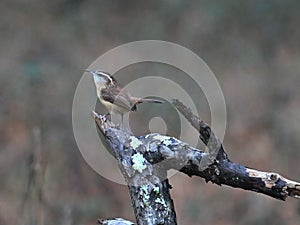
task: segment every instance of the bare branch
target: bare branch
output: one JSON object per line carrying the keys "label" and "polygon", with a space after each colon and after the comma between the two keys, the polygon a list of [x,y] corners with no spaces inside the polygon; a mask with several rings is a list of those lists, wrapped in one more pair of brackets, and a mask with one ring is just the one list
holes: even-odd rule
{"label": "bare branch", "polygon": [[202,120],[197,116],[192,113],[191,109],[187,108],[184,104],[177,99],[173,99],[172,103],[177,109],[191,124],[199,133],[199,137],[206,146],[208,147],[211,158],[210,163],[216,158],[219,159],[227,158],[227,156],[223,149],[222,143],[221,142],[218,138],[213,132],[207,123]]}
{"label": "bare branch", "polygon": [[298,198],[300,198],[300,183],[289,180],[276,173],[270,172],[264,172],[248,168],[241,165],[230,162],[226,153],[220,141],[207,124],[198,117],[193,114],[191,110],[178,100],[174,98],[173,102],[174,106],[182,113],[195,129],[197,129],[200,135],[200,139],[206,144],[210,151],[213,149],[220,147],[216,157],[216,162],[210,166],[208,168],[204,173],[199,168],[197,165],[190,165],[188,168],[184,167],[180,170],[191,176],[195,175],[203,177],[208,181],[219,184],[225,184],[230,186],[258,192],[265,194],[278,199],[285,200],[288,196]]}
{"label": "bare branch", "polygon": [[126,220],[125,220],[121,218],[114,218],[116,219],[112,219],[106,220],[98,219],[98,224],[103,225],[133,225],[135,224],[130,221]]}
{"label": "bare branch", "polygon": [[132,203],[138,224],[176,224],[176,217],[172,200],[169,191],[170,186],[167,177],[167,170],[174,169],[191,176],[195,175],[203,178],[207,181],[220,185],[224,184],[233,187],[253,191],[267,195],[277,199],[284,200],[289,196],[291,197],[300,198],[300,183],[289,180],[278,174],[273,172],[265,172],[252,169],[230,161],[221,143],[215,134],[211,130],[210,126],[193,114],[190,109],[185,106],[178,100],[174,100],[173,104],[199,132],[201,140],[210,148],[208,153],[193,147],[173,137],[156,134],[150,134],[138,137],[133,135],[119,126],[114,125],[106,116],[99,115],[93,111],[94,118],[98,127],[106,139],[110,147],[109,151],[114,155],[118,162],[121,171],[128,185]]}
{"label": "bare branch", "polygon": [[[142,154],[150,165],[152,163],[152,169],[160,170],[159,171],[161,179],[166,178],[164,175],[163,170],[176,169],[190,176],[199,176],[203,178],[207,181],[220,185],[224,184],[230,186],[258,192],[284,201],[288,196],[292,197],[299,198],[300,194],[300,183],[293,181],[291,181],[276,173],[272,172],[264,172],[248,168],[242,165],[231,162],[221,145],[222,154],[218,153],[223,157],[217,157],[211,164],[204,168],[202,161],[209,157],[209,153],[196,149],[181,141],[173,137],[164,136],[159,134],[151,134],[139,137],[135,137],[120,128],[114,128],[114,132],[110,132],[110,137],[114,133],[118,136],[126,134],[127,138],[117,139],[124,141],[120,142],[112,141],[116,145],[122,145],[127,142],[130,138],[140,145],[136,151]],[[112,130],[109,126],[114,126],[110,121],[106,121],[102,126],[106,126],[106,130]],[[202,132],[209,126],[204,122],[200,124],[199,130]],[[215,136],[210,130],[210,139]],[[132,168],[132,163],[128,162],[128,166]],[[204,138],[209,136],[201,134]],[[195,116],[192,114],[184,114],[186,115]],[[108,134],[106,131],[106,138]]]}
{"label": "bare branch", "polygon": [[115,125],[105,117],[94,112],[93,113],[97,126],[105,137],[110,147],[110,150],[117,160],[120,169],[128,185],[132,203],[137,222],[140,225],[162,224],[171,225],[171,224],[176,225],[176,217],[173,203],[169,191],[170,186],[167,179],[166,180],[167,170],[153,167],[151,163],[141,154],[141,150],[144,149],[144,143],[138,138],[132,135],[127,131]]}

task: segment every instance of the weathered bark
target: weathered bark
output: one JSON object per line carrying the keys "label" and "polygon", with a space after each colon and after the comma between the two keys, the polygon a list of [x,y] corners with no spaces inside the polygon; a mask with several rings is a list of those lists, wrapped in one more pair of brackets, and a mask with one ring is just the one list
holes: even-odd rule
{"label": "weathered bark", "polygon": [[185,106],[177,100],[173,100],[173,104],[199,132],[200,138],[206,145],[210,151],[207,152],[194,148],[183,142],[175,138],[158,134],[151,134],[137,137],[120,127],[115,125],[104,116],[93,113],[97,125],[109,144],[111,152],[117,160],[121,171],[128,185],[131,198],[137,222],[137,224],[176,224],[176,217],[173,203],[169,191],[169,185],[166,172],[170,169],[174,169],[191,176],[195,175],[203,178],[207,181],[220,185],[224,184],[233,187],[258,192],[284,201],[288,196],[293,197],[300,198],[300,183],[289,180],[276,173],[270,172],[264,172],[248,168],[230,161],[220,141],[205,122],[195,115]]}
{"label": "weathered bark", "polygon": [[173,203],[169,191],[170,186],[166,176],[167,170],[153,167],[151,163],[143,156],[142,151],[145,147],[145,143],[118,126],[116,126],[104,116],[93,113],[98,127],[105,137],[110,147],[111,153],[114,155],[118,162],[119,167],[123,175],[128,186],[134,212],[137,220],[137,224],[141,225],[158,224],[165,224],[167,225],[176,224],[176,217]]}

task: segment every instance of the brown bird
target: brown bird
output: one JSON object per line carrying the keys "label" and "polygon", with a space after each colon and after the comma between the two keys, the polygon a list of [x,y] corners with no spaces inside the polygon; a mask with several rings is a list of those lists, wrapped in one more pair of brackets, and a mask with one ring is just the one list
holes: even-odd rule
{"label": "brown bird", "polygon": [[111,75],[109,73],[98,70],[94,70],[96,71],[86,69],[86,71],[93,75],[94,81],[96,86],[97,94],[98,98],[103,105],[107,108],[110,113],[120,114],[123,124],[123,115],[128,112],[137,110],[137,104],[144,103],[163,103],[163,101],[155,99],[148,99],[144,98],[132,97],[127,90],[122,88],[116,79]]}

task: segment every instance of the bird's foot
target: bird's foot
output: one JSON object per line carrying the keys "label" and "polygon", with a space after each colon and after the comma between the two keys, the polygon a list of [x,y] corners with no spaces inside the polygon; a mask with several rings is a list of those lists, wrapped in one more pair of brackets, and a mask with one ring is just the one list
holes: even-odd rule
{"label": "bird's foot", "polygon": [[105,115],[106,119],[110,121],[111,121],[111,115],[112,114],[108,113],[106,114]]}

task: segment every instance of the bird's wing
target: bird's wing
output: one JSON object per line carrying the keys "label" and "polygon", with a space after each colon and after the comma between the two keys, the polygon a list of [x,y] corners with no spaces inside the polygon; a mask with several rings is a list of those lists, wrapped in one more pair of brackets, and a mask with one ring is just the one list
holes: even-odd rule
{"label": "bird's wing", "polygon": [[102,98],[106,101],[107,101],[117,106],[124,108],[128,110],[133,110],[134,106],[134,105],[130,100],[130,95],[123,89],[111,87],[107,88],[103,88],[101,91]]}

